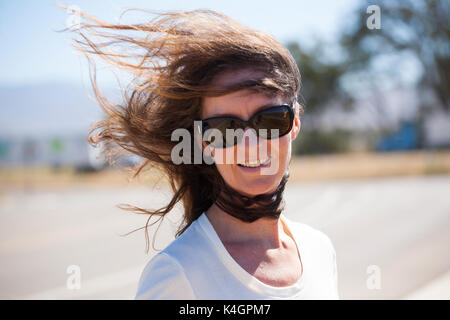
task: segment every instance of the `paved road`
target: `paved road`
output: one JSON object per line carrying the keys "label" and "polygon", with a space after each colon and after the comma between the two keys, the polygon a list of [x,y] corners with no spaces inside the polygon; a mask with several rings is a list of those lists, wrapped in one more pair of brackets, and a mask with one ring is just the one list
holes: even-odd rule
{"label": "paved road", "polygon": [[[68,189],[12,190],[0,189],[0,298],[115,299],[133,299],[141,269],[154,252],[145,255],[145,235],[141,230],[124,238],[120,236],[145,224],[146,218],[114,207],[120,203],[129,203],[137,206],[157,208],[170,198],[168,191],[133,187],[115,188],[98,188],[82,186],[74,186]],[[289,184],[286,190],[286,213],[291,219],[309,224],[327,233],[333,241],[337,252],[340,294],[343,299],[359,298],[364,299],[426,297],[437,293],[438,297],[449,297],[450,246],[450,174],[439,176],[388,178],[379,179]],[[180,205],[177,211],[167,219],[160,229],[156,246],[162,248],[170,242],[176,229],[176,222],[181,211]],[[68,290],[66,284],[70,276],[66,269],[72,265],[79,266],[81,273],[81,290]],[[380,275],[379,289],[369,285]],[[440,288],[438,293],[432,292],[430,288]]]}

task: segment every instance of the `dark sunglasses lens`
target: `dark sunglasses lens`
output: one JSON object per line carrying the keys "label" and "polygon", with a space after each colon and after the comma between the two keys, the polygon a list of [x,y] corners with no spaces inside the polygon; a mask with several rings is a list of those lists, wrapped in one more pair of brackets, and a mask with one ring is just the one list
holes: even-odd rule
{"label": "dark sunglasses lens", "polygon": [[[280,137],[288,133],[292,129],[293,116],[292,112],[289,107],[285,106],[267,109],[255,115],[253,122],[254,127],[258,132],[260,137],[266,139],[272,139]],[[273,135],[271,130],[278,130],[278,132],[275,131]]]}
{"label": "dark sunglasses lens", "polygon": [[[236,145],[240,140],[242,138],[239,129],[244,129],[244,123],[238,119],[223,117],[225,118],[214,118],[207,120],[203,121],[204,139],[205,141],[209,141],[214,147],[219,148],[230,147]],[[231,129],[229,136],[231,132],[231,135],[230,139],[226,139],[227,137],[227,129]]]}
{"label": "dark sunglasses lens", "polygon": [[[247,125],[244,121],[236,118],[226,117],[218,117],[209,119],[203,121],[204,140],[216,148],[226,148],[234,146],[239,143],[243,136],[244,130]],[[292,108],[288,106],[271,107],[256,114],[251,118],[251,125],[256,131],[259,137],[266,139],[274,139],[282,136],[286,134],[291,130],[293,121],[294,114]],[[228,133],[230,139],[227,139],[227,129],[231,129]],[[275,130],[273,134],[271,130]]]}

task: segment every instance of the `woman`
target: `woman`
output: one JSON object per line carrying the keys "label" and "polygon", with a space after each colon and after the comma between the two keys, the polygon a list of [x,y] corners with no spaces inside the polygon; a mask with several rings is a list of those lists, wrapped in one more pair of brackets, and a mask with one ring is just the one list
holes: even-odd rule
{"label": "woman", "polygon": [[[107,117],[92,129],[90,139],[92,143],[102,143],[110,159],[125,150],[146,159],[136,170],[135,177],[146,167],[157,167],[165,173],[174,191],[173,198],[167,206],[154,210],[133,207],[127,208],[149,215],[145,231],[152,217],[164,218],[180,200],[184,206],[183,220],[176,238],[170,245],[150,259],[142,273],[135,299],[338,299],[335,253],[332,243],[326,235],[306,225],[291,221],[283,215],[283,192],[288,178],[292,143],[299,134],[303,109],[296,99],[300,89],[300,74],[295,61],[287,49],[271,36],[248,28],[222,14],[208,10],[156,13],[156,17],[145,24],[129,25],[112,25],[83,14],[89,21],[78,29],[82,39],[76,40],[77,46],[88,58],[95,55],[134,75],[129,95],[125,95],[123,106],[115,105],[102,97],[92,77],[97,98]],[[177,132],[188,133],[188,148],[179,148],[181,142]]]}

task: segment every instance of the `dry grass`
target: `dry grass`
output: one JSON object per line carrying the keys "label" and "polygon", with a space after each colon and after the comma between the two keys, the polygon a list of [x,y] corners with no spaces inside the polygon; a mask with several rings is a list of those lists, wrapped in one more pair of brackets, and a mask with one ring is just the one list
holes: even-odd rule
{"label": "dry grass", "polygon": [[[421,151],[419,152],[373,153],[357,153],[317,156],[306,156],[294,158],[291,163],[291,182],[297,182],[323,180],[369,178],[406,175],[420,175],[450,173],[450,151]],[[67,187],[79,185],[89,185],[103,187],[111,187],[135,185],[139,186],[152,185],[161,179],[161,174],[153,170],[147,172],[135,179],[131,179],[132,174],[122,169],[110,169],[93,173],[78,173],[71,169],[54,170],[40,167],[42,168],[21,168],[0,170],[0,186],[4,188],[13,187],[31,188],[42,187]]]}
{"label": "dry grass", "polygon": [[346,179],[369,178],[392,176],[415,175],[440,174],[450,173],[450,151],[417,151],[413,152],[377,153],[358,153],[342,154],[322,156],[314,156],[300,157],[292,160],[291,165],[291,177],[292,181],[308,181],[338,179]]}
{"label": "dry grass", "polygon": [[132,173],[124,169],[110,168],[97,172],[81,173],[71,168],[63,168],[55,170],[49,167],[32,167],[30,168],[17,168],[5,170],[0,170],[0,187],[19,187],[23,188],[52,187],[70,187],[87,185],[92,186],[98,186],[104,188],[126,186],[140,186],[157,183],[162,178],[162,174],[155,171],[146,172],[132,180]]}

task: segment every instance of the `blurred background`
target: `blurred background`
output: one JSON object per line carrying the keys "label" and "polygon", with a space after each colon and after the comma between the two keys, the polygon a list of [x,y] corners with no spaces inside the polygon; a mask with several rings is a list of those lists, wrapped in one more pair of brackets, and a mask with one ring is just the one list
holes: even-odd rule
{"label": "blurred background", "polygon": [[[142,229],[125,237],[128,232],[145,225],[146,218],[118,208],[121,203],[152,209],[159,208],[170,199],[170,191],[157,172],[150,171],[133,180],[127,169],[143,160],[127,154],[114,164],[106,163],[98,149],[86,143],[87,134],[91,124],[103,117],[93,98],[86,61],[70,46],[71,34],[62,30],[77,23],[77,8],[104,20],[117,22],[123,10],[132,7],[155,10],[186,10],[204,8],[217,10],[248,26],[270,33],[287,46],[297,61],[304,82],[300,99],[305,107],[300,137],[295,141],[290,180],[286,192],[286,215],[293,220],[309,224],[325,232],[333,241],[337,254],[340,295],[342,299],[450,299],[450,94],[449,1],[364,1],[360,0],[272,1],[210,1],[194,0],[184,3],[175,0],[155,1],[0,1],[0,139],[0,299],[130,299],[134,297],[141,270],[156,250],[145,253],[145,235]],[[163,249],[173,238],[181,212],[181,205],[159,227],[155,244],[157,249]],[[120,97],[117,80],[111,70],[104,66],[98,69],[98,84],[108,97]],[[139,19],[131,13],[120,19]],[[56,7],[57,3],[70,6],[67,10]],[[150,239],[157,229],[150,227]]]}

